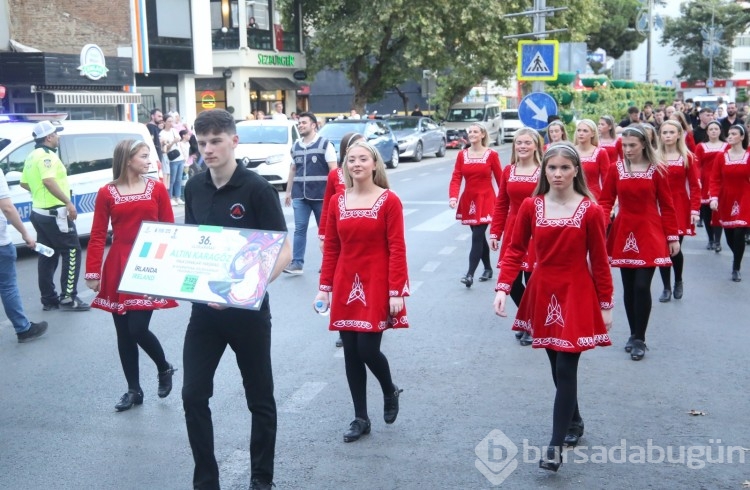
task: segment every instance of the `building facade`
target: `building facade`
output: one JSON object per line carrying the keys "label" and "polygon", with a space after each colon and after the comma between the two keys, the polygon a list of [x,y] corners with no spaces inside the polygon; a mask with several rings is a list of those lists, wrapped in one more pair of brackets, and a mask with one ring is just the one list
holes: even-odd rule
{"label": "building facade", "polygon": [[297,80],[306,78],[302,41],[301,10],[298,2],[284,12],[271,0],[131,0],[115,2],[100,0],[68,0],[64,3],[36,0],[0,0],[0,85],[6,88],[0,111],[5,112],[67,112],[70,119],[121,119],[146,121],[151,109],[158,108],[165,112],[177,111],[190,122],[200,111],[212,108],[225,108],[241,120],[256,109],[269,113],[275,102],[282,101],[287,115],[296,110],[301,102],[305,108],[304,91]]}

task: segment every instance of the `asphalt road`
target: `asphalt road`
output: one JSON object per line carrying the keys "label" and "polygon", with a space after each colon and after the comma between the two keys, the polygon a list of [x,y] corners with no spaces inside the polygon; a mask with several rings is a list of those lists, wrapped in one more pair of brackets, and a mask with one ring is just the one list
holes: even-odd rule
{"label": "asphalt road", "polygon": [[[447,188],[456,152],[451,150],[445,159],[426,158],[420,163],[404,162],[388,176],[404,203],[412,297],[407,299],[411,329],[385,332],[383,345],[396,383],[404,389],[397,423],[386,426],[382,420],[382,399],[373,376],[369,378],[371,434],[352,444],[342,443],[342,436],[353,416],[341,351],[334,346],[335,336],[312,308],[321,256],[311,239],[303,276],[282,276],[270,287],[273,318],[273,356],[279,421],[275,481],[279,489],[483,489],[487,488],[738,489],[750,476],[745,449],[750,447],[747,356],[750,276],[740,284],[730,282],[730,254],[704,251],[705,236],[685,239],[685,297],[664,305],[655,301],[662,287],[657,273],[653,283],[654,304],[647,340],[650,349],[642,362],[632,362],[622,348],[628,336],[618,270],[614,270],[616,301],[613,346],[583,353],[579,371],[579,403],[587,427],[581,445],[556,475],[537,469],[537,448],[549,442],[554,391],[545,352],[516,344],[508,319],[499,319],[492,311],[494,281],[466,288],[458,282],[467,267],[470,231],[456,222],[447,205]],[[21,290],[30,319],[50,321],[49,334],[35,342],[19,345],[7,320],[0,329],[0,489],[190,489],[192,465],[180,397],[182,371],[177,372],[173,394],[164,400],[156,397],[156,370],[146,355],[141,355],[141,378],[146,397],[143,405],[119,414],[112,408],[127,387],[120,368],[111,316],[97,309],[86,313],[41,312],[36,285],[36,256],[25,252],[17,261]],[[217,373],[211,406],[215,424],[216,451],[224,489],[248,488],[249,416],[233,354],[227,351]],[[154,315],[151,327],[163,343],[169,361],[182,368],[181,347],[190,307],[186,304]],[[501,147],[501,160],[506,164],[510,147]],[[286,208],[287,222],[293,223],[291,208]],[[689,415],[693,409],[706,415]]]}

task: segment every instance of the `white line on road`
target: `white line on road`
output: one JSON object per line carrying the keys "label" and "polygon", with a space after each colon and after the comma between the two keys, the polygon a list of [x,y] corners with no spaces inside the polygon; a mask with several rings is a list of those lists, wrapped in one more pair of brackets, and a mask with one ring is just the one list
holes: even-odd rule
{"label": "white line on road", "polygon": [[404,209],[403,211],[403,215],[406,216],[415,212],[419,210],[418,209],[414,209],[412,208],[410,209]]}
{"label": "white line on road", "polygon": [[317,395],[321,391],[329,384],[325,382],[305,382],[301,387],[290,396],[281,408],[279,412],[295,413],[302,412],[306,407]]}
{"label": "white line on road", "polygon": [[411,231],[444,231],[457,223],[455,216],[455,211],[451,210],[447,210],[435,216],[412,228]]}
{"label": "white line on road", "polygon": [[441,263],[439,262],[428,262],[422,267],[421,271],[424,272],[433,272],[439,267]]}
{"label": "white line on road", "polygon": [[446,246],[441,249],[438,253],[438,255],[449,255],[453,253],[456,249],[458,247],[450,246]]}
{"label": "white line on road", "polygon": [[334,357],[337,358],[344,358],[344,349],[342,348],[337,348],[334,354]]}
{"label": "white line on road", "polygon": [[413,295],[420,287],[423,283],[423,281],[410,281],[410,294]]}
{"label": "white line on road", "polygon": [[470,233],[463,233],[456,236],[455,240],[460,241],[466,241],[470,239],[471,235]]}
{"label": "white line on road", "polygon": [[412,178],[404,178],[399,181],[403,182],[407,182],[413,180]]}
{"label": "white line on road", "polygon": [[421,173],[420,172],[419,177],[426,177],[432,175],[428,172],[423,172],[425,173]]}

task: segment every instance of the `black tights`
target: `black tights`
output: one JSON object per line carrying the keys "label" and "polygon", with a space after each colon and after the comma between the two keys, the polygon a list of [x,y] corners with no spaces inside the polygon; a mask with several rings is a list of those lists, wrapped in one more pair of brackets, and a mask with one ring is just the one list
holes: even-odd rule
{"label": "black tights", "polygon": [[549,358],[553,381],[556,387],[556,392],[553,411],[553,428],[549,446],[561,448],[566,434],[572,421],[582,421],[578,408],[577,395],[577,372],[580,353],[559,352],[549,349],[545,349]]}
{"label": "black tights", "polygon": [[724,230],[726,238],[726,242],[733,254],[733,260],[732,271],[739,271],[744,253],[745,249],[745,235],[749,228],[725,228]]}
{"label": "black tights", "polygon": [[671,257],[672,262],[672,266],[659,267],[660,274],[663,284],[665,290],[672,290],[671,286],[670,269],[674,269],[675,283],[682,282],[682,276],[684,264],[684,257],[682,251],[683,236],[679,236],[679,242],[681,247],[679,253]]}
{"label": "black tights", "polygon": [[624,294],[624,304],[628,321],[632,338],[645,341],[645,335],[652,306],[651,290],[651,282],[655,271],[655,267],[647,268],[620,268]]}
{"label": "black tights", "polygon": [[472,231],[472,243],[469,258],[469,265],[468,274],[473,276],[478,266],[480,258],[485,267],[483,268],[491,270],[490,255],[490,249],[485,235],[488,224],[484,224],[480,225],[471,225],[470,227]]}
{"label": "black tights", "polygon": [[521,271],[511,286],[510,296],[517,307],[519,306],[523,295],[525,291],[525,284],[528,284],[530,277],[531,273],[529,272]]}
{"label": "black tights", "polygon": [[722,229],[720,226],[712,226],[711,223],[712,215],[712,211],[709,204],[702,204],[700,208],[700,216],[701,220],[704,224],[708,237],[709,242],[720,242],[721,239]]}
{"label": "black tights", "polygon": [[116,329],[119,355],[129,390],[140,390],[139,375],[139,357],[138,346],[140,346],[155,363],[159,372],[169,369],[162,346],[157,338],[148,328],[153,311],[149,310],[133,310],[121,315],[112,313]]}
{"label": "black tights", "polygon": [[345,361],[346,374],[355,410],[355,417],[368,420],[366,392],[367,373],[366,368],[367,366],[379,382],[384,395],[391,394],[396,390],[392,382],[388,360],[380,350],[380,346],[382,338],[382,333],[369,333],[345,331],[341,331]]}

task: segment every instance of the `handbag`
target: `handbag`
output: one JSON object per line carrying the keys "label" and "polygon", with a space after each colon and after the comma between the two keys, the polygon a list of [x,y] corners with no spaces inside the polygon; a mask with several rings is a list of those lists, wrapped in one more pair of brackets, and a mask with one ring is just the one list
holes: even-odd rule
{"label": "handbag", "polygon": [[170,161],[178,160],[176,159],[180,158],[181,154],[179,149],[173,149],[166,154]]}

